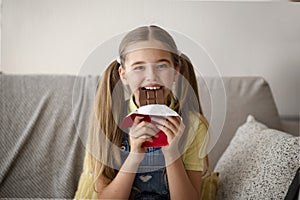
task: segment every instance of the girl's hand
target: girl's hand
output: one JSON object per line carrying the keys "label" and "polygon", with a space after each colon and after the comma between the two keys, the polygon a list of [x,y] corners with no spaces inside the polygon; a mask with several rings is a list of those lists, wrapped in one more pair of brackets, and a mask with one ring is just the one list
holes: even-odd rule
{"label": "girl's hand", "polygon": [[157,122],[156,126],[166,134],[168,141],[169,145],[162,147],[162,150],[164,154],[166,162],[167,161],[176,161],[174,160],[180,157],[179,146],[179,141],[183,134],[185,127],[185,125],[184,125],[179,117],[166,117],[162,118],[154,117],[150,120]]}
{"label": "girl's hand", "polygon": [[157,137],[158,137],[157,133],[159,132],[159,129],[154,125],[148,122],[144,121],[143,122],[143,117],[137,116],[136,116],[134,120],[133,125],[130,129],[129,133],[130,139],[130,147],[131,145],[130,154],[132,155],[136,155],[134,156],[138,161],[142,161],[144,157],[144,153],[146,152],[146,147],[143,147],[143,143],[146,141],[152,142],[152,136]]}

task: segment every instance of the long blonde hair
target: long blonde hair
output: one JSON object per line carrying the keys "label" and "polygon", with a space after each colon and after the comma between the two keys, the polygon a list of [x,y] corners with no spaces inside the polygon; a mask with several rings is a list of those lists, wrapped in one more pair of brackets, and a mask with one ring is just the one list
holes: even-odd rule
{"label": "long blonde hair", "polygon": [[[91,116],[90,125],[88,144],[88,148],[92,153],[92,161],[93,171],[95,182],[101,176],[107,184],[115,178],[117,171],[111,166],[114,166],[114,162],[120,163],[119,155],[118,155],[112,150],[114,145],[120,148],[125,133],[120,129],[118,125],[123,118],[127,113],[125,103],[124,89],[120,83],[119,68],[122,65],[115,60],[110,64],[102,75],[101,79],[98,86],[95,99],[94,109]],[[181,112],[184,111],[196,111],[200,113],[200,119],[208,128],[208,124],[203,115],[200,102],[196,77],[193,65],[192,65],[187,56],[178,53],[177,47],[171,35],[163,29],[157,26],[144,26],[133,30],[126,35],[121,42],[119,48],[120,62],[123,63],[125,62],[126,51],[128,46],[137,42],[155,40],[161,42],[171,53],[174,66],[179,66],[181,76],[179,76],[176,92],[179,100],[176,102],[175,109],[178,113],[181,113],[184,123],[187,118],[187,112]],[[190,103],[189,94],[194,94],[195,98],[194,102]],[[113,92],[118,93],[118,98],[113,98]],[[101,137],[101,135],[105,135],[107,137]]]}

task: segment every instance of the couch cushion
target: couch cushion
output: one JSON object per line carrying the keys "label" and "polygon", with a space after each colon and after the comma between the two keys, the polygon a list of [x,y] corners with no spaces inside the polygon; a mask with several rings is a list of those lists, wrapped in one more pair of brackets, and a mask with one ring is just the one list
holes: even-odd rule
{"label": "couch cushion", "polygon": [[[213,168],[220,157],[225,150],[233,136],[239,125],[243,123],[245,118],[250,114],[269,127],[282,130],[278,113],[274,99],[269,85],[266,80],[260,77],[223,77],[221,82],[219,78],[207,77],[205,79],[198,77],[199,86],[199,90],[201,102],[205,117],[210,121],[211,114],[212,110],[218,113],[214,116],[221,119],[224,114],[225,116],[225,122],[220,136],[217,142],[211,140],[211,144],[215,144],[209,154],[212,168]],[[215,105],[221,105],[226,107],[226,113],[218,112],[218,108],[212,108],[212,98],[215,98]],[[226,98],[219,98],[220,94],[225,89]],[[218,132],[213,134],[219,134]],[[224,87],[221,85],[224,84]]]}
{"label": "couch cushion", "polygon": [[247,117],[247,122],[238,129],[230,144],[216,165],[216,169],[219,173],[217,199],[228,199],[232,200],[249,199],[283,199],[287,193],[288,189],[299,166],[300,151],[299,146],[299,137],[295,137],[287,133],[272,129],[257,121],[251,115]]}

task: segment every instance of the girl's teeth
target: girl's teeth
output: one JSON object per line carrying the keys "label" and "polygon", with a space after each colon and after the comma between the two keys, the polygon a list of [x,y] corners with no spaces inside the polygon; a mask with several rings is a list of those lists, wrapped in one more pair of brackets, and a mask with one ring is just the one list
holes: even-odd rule
{"label": "girl's teeth", "polygon": [[157,90],[161,87],[145,87],[145,89],[150,90]]}

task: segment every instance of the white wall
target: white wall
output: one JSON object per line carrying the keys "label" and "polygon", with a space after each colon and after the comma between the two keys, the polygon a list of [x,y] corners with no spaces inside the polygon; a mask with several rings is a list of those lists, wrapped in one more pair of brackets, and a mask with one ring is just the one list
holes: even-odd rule
{"label": "white wall", "polygon": [[204,46],[217,65],[222,75],[227,76],[263,76],[270,83],[280,115],[299,115],[300,36],[300,3],[292,3],[282,0],[263,2],[210,2],[174,0],[156,1],[138,0],[133,1],[113,0],[109,1],[87,0],[2,0],[2,19],[1,70],[5,73],[38,73],[77,74],[84,61],[97,46],[113,36],[141,25],[154,23],[182,33],[193,39]]}

